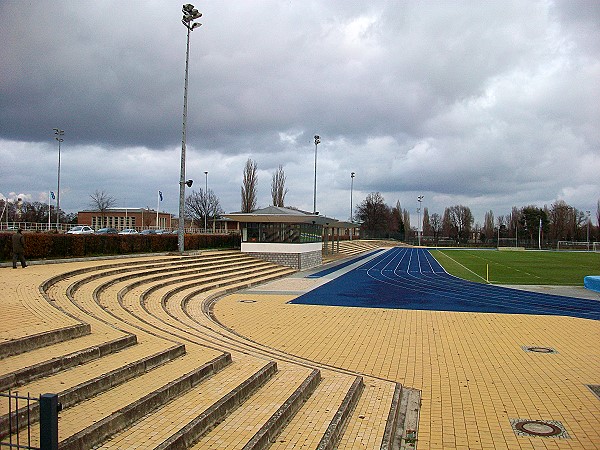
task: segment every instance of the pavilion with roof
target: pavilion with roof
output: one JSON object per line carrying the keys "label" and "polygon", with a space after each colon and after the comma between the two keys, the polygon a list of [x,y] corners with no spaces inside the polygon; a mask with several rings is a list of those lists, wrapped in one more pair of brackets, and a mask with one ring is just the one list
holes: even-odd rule
{"label": "pavilion with roof", "polygon": [[328,252],[329,248],[327,242],[330,235],[332,244],[331,251],[335,251],[334,231],[337,227],[338,245],[339,250],[339,244],[340,228],[349,229],[358,228],[358,224],[350,224],[320,215],[283,207],[270,206],[250,213],[232,213],[222,215],[227,219],[236,221],[240,224],[241,232],[241,251],[267,261],[301,270],[321,265],[323,251]]}

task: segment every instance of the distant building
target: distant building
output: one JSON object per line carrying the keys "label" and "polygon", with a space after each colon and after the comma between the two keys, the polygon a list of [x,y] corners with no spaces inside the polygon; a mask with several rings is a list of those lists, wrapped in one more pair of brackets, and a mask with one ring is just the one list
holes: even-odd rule
{"label": "distant building", "polygon": [[96,230],[101,228],[108,227],[115,228],[121,230],[126,228],[143,229],[147,228],[156,229],[170,229],[177,226],[177,220],[172,218],[171,214],[164,212],[156,212],[155,210],[147,208],[110,208],[103,212],[95,210],[85,210],[78,212],[78,224],[83,225],[88,225]]}

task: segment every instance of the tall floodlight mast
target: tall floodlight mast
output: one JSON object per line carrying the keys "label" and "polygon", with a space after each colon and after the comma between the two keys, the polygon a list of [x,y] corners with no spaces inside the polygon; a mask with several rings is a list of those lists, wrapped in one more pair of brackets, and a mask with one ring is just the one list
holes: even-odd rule
{"label": "tall floodlight mast", "polygon": [[193,182],[192,180],[185,181],[185,164],[186,142],[187,99],[188,83],[189,54],[190,40],[190,32],[202,24],[193,22],[203,16],[192,4],[185,4],[182,8],[183,15],[182,22],[187,29],[186,59],[185,68],[184,95],[183,117],[182,136],[181,162],[179,188],[179,215],[178,238],[178,251],[183,254],[184,250],[185,200],[185,186],[191,187]]}

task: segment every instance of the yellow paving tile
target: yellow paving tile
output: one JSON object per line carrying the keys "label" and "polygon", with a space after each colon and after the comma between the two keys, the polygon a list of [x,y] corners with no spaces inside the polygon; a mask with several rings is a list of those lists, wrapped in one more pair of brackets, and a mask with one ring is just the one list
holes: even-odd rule
{"label": "yellow paving tile", "polygon": [[[530,443],[554,446],[556,442],[571,448],[586,449],[600,447],[600,401],[587,389],[586,384],[600,384],[600,325],[597,321],[555,316],[512,315],[349,308],[287,304],[298,295],[252,293],[248,291],[227,296],[215,304],[214,313],[219,320],[239,334],[259,343],[319,362],[395,381],[423,391],[418,437],[421,448],[444,448],[449,445],[466,445],[470,448],[511,448],[515,442],[526,448]],[[560,421],[569,433],[570,439],[538,438],[515,436],[510,423],[511,418]],[[547,346],[557,349],[557,354],[526,353],[522,346]],[[593,424],[584,431],[580,428],[582,423]]]}

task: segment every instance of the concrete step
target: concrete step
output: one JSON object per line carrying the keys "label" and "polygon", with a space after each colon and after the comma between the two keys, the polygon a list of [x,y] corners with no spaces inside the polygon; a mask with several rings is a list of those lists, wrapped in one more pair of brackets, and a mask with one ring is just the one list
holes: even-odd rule
{"label": "concrete step", "polygon": [[[166,364],[72,407],[61,411],[59,419],[59,448],[65,450],[91,448],[123,429],[193,388],[206,379],[231,363],[231,354],[225,354],[204,363],[199,359],[199,354],[192,355],[187,354],[177,360]],[[32,430],[31,441],[33,446],[39,445],[38,430]],[[26,437],[26,432],[22,432],[20,437],[23,442]]]}
{"label": "concrete step", "polygon": [[[137,340],[136,335],[127,334],[109,341],[102,341],[96,344],[83,348],[77,348],[77,340],[69,341],[69,346],[65,343],[56,344],[52,346],[34,351],[35,355],[23,354],[6,359],[2,365],[2,370],[11,370],[0,375],[0,391],[12,389],[40,378],[74,367],[115,352],[136,344]],[[96,341],[100,340],[102,336],[89,335],[79,340],[89,341],[88,337]],[[50,359],[41,359],[53,354],[58,354]],[[60,353],[68,349],[72,352],[63,354]],[[38,360],[32,364],[30,362]]]}
{"label": "concrete step", "polygon": [[[105,357],[98,361],[81,365],[69,370],[68,373],[62,372],[22,386],[19,391],[27,392],[29,396],[36,396],[49,392],[58,394],[63,408],[67,408],[156,368],[185,354],[185,346],[180,344],[155,353],[138,358],[143,344]],[[23,407],[9,415],[7,402],[0,402],[0,439],[8,435],[10,422],[13,427],[12,432],[16,430],[17,413],[22,424],[28,416],[32,422],[38,421],[39,415],[39,403],[35,402],[31,403],[29,408]],[[145,352],[150,352],[149,346],[146,346]]]}
{"label": "concrete step", "polygon": [[0,343],[0,360],[5,358],[34,350],[58,343],[77,338],[91,333],[89,324],[79,324],[71,326],[60,328],[15,339]]}
{"label": "concrete step", "polygon": [[164,406],[154,414],[150,414],[128,428],[113,436],[97,448],[104,449],[129,448],[135,445],[139,448],[186,449],[205,432],[220,422],[258,389],[272,378],[278,372],[276,363],[247,357],[236,361],[230,366]]}
{"label": "concrete step", "polygon": [[270,448],[274,449],[319,448],[334,448],[347,422],[348,417],[357,401],[364,386],[361,378],[328,371],[322,373],[322,380],[311,397],[307,400],[302,408],[282,431]]}
{"label": "concrete step", "polygon": [[309,398],[320,381],[320,371],[287,364],[267,383],[242,405],[213,429],[195,442],[191,449],[218,449],[229,448],[260,449],[267,448],[270,444],[303,405],[305,400]]}
{"label": "concrete step", "polygon": [[398,429],[399,408],[400,397],[402,390],[402,386],[396,383],[370,378],[364,378],[365,386],[361,396],[352,414],[349,419],[345,430],[338,444],[338,448],[364,448],[386,450],[391,450],[391,446]]}

